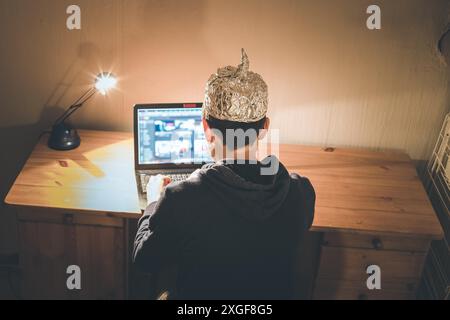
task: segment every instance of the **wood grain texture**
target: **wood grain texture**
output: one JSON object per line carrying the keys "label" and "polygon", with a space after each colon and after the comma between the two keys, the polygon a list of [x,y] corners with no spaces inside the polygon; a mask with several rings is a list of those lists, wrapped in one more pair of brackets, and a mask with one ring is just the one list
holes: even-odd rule
{"label": "wood grain texture", "polygon": [[423,265],[427,254],[423,252],[404,252],[383,250],[383,251],[337,247],[331,247],[323,246],[320,265],[317,277],[323,279],[346,280],[355,280],[365,284],[368,277],[366,271],[368,266],[372,265],[376,265],[381,268],[383,280],[400,281],[415,281],[419,279],[421,275]]}
{"label": "wood grain texture", "polygon": [[[396,237],[375,235],[367,236],[331,232],[325,234],[321,252],[320,265],[317,272],[313,296],[314,299],[357,299],[361,300],[386,299],[390,300],[401,299],[414,299],[430,244],[429,240],[418,239],[414,237]],[[366,283],[368,278],[367,269],[371,264],[380,267],[381,285],[381,290],[369,290]],[[375,245],[374,238],[378,243]]]}
{"label": "wood grain texture", "polygon": [[345,280],[340,280],[326,279],[318,278],[316,284],[316,289],[313,298],[317,300],[405,300],[414,299],[415,295],[415,291],[418,285],[417,281],[397,281],[383,280],[382,290],[369,290],[366,285],[365,281]]}
{"label": "wood grain texture", "polygon": [[413,237],[400,237],[373,235],[360,235],[347,233],[329,232],[324,235],[323,245],[329,247],[341,247],[367,249],[413,252],[426,252],[429,250],[431,242],[429,239],[424,239]]}
{"label": "wood grain texture", "polygon": [[[370,248],[365,241],[361,241],[362,237],[354,237],[348,234],[341,234],[340,238],[333,234],[326,234],[324,238],[329,240],[322,245],[320,265],[317,275],[313,297],[315,299],[386,299],[390,300],[399,299],[414,299],[421,275],[426,257],[426,251],[429,247],[429,243],[420,243],[415,238],[410,238],[414,244],[413,248],[405,245],[407,239],[401,237],[382,239],[387,240],[385,248],[378,249]],[[366,283],[369,276],[366,270],[369,265],[375,265],[380,268],[381,284],[381,290],[369,290]],[[411,249],[419,249],[416,251],[408,251]],[[341,247],[333,245],[346,245]]]}
{"label": "wood grain texture", "polygon": [[[126,287],[126,258],[124,240],[124,227],[101,225],[97,217],[93,216],[90,224],[84,216],[84,224],[77,224],[66,221],[61,217],[61,222],[55,222],[54,218],[48,220],[37,212],[34,221],[21,220],[18,224],[20,238],[20,265],[21,269],[20,286],[21,299],[123,299],[127,296]],[[81,290],[69,291],[66,286],[67,275],[66,270],[69,265],[78,265],[81,270]],[[30,208],[22,208],[19,214],[29,215]],[[52,214],[63,216],[61,212],[56,211]]]}
{"label": "wood grain texture", "polygon": [[[313,231],[343,231],[354,233],[404,235],[413,235],[420,238],[442,238],[442,230],[415,170],[408,156],[397,152],[374,152],[352,149],[327,149],[290,145],[279,145],[280,159],[290,171],[308,177],[314,186],[317,194],[316,215],[313,227]],[[133,166],[133,141],[131,133],[125,133],[94,131],[81,131],[82,145],[79,149],[63,153],[50,150],[46,145],[45,136],[36,147],[6,198],[6,202],[13,205],[44,207],[84,211],[91,211],[135,218],[140,217]]]}
{"label": "wood grain texture", "polygon": [[14,205],[50,208],[54,208],[91,213],[95,212],[100,215],[107,215],[136,218],[140,217],[141,213],[138,203],[138,198],[134,172],[132,137],[129,133],[86,131],[82,131],[82,146],[76,150],[65,152],[59,152],[49,149],[46,144],[48,136],[44,136],[37,145],[13,186],[6,199],[6,203]]}
{"label": "wood grain texture", "polygon": [[439,238],[443,237],[443,232],[428,198],[409,157],[405,154],[400,152],[374,152],[360,149],[330,148],[323,148],[289,145],[281,145],[279,149],[281,162],[291,171],[310,178],[317,195],[315,220],[312,230],[317,231],[344,231],[352,233],[380,234],[391,235],[404,235],[413,234],[418,237],[431,238]]}

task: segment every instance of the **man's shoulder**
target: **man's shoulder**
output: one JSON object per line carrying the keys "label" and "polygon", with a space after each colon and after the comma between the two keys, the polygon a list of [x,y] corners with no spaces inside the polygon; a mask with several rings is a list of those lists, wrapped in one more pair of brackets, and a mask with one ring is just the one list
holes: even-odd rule
{"label": "man's shoulder", "polygon": [[167,186],[167,192],[171,198],[176,199],[184,198],[189,197],[191,200],[193,196],[198,196],[200,190],[204,188],[202,181],[202,176],[195,172],[186,180],[182,181],[173,183]]}
{"label": "man's shoulder", "polygon": [[291,183],[295,185],[296,187],[292,189],[293,194],[300,193],[300,197],[297,199],[301,199],[303,211],[302,211],[306,218],[305,223],[305,228],[306,230],[310,229],[313,223],[315,212],[316,194],[313,186],[311,182],[308,178],[301,176],[295,173],[290,174],[291,179]]}
{"label": "man's shoulder", "polygon": [[304,177],[296,173],[292,173],[290,174],[291,180],[292,182],[297,184],[304,190],[308,192],[314,192],[314,188],[310,180],[306,177]]}

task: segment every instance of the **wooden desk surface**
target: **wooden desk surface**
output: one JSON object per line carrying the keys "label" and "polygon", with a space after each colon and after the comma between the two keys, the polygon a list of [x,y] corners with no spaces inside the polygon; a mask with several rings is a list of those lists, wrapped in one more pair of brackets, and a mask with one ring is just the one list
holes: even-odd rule
{"label": "wooden desk surface", "polygon": [[48,134],[39,141],[6,198],[5,203],[13,205],[64,209],[85,212],[94,212],[101,215],[106,214],[134,218],[140,217],[141,213],[139,206],[134,169],[133,140],[132,133],[92,131],[79,130],[82,141],[81,145],[78,149],[64,152],[51,150],[47,146]]}
{"label": "wooden desk surface", "polygon": [[[321,148],[291,145],[280,145],[280,159],[290,171],[309,177],[315,188],[317,196],[316,213],[313,230],[318,231],[341,231],[359,233],[401,235],[437,239],[442,238],[443,232],[413,165],[407,155],[395,152],[375,152],[353,149],[332,149],[327,151]],[[53,208],[137,218],[140,216],[134,170],[132,133],[92,131],[80,131],[82,146],[74,151],[62,152],[51,151],[46,145],[46,136],[39,142],[7,196],[6,203],[11,205]]]}

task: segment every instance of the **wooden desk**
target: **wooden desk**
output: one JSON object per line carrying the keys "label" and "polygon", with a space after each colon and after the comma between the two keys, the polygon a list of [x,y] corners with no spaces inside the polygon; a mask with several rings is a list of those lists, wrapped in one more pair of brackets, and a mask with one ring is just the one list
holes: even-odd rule
{"label": "wooden desk", "polygon": [[[432,239],[443,239],[443,232],[420,180],[410,159],[407,155],[397,152],[372,152],[361,150],[306,147],[302,146],[285,145],[280,147],[280,158],[290,171],[309,177],[316,191],[317,198],[315,220],[311,231],[322,231],[319,262],[314,268],[316,272],[314,284],[311,289],[313,298],[318,299],[413,299],[421,277],[423,266]],[[382,273],[382,290],[367,290],[366,281],[369,276],[366,272],[368,265],[379,265]]]}
{"label": "wooden desk", "polygon": [[[134,175],[133,142],[131,133],[81,131],[82,145],[78,149],[67,152],[59,152],[51,150],[46,146],[47,136],[43,137],[32,153],[6,198],[6,203],[15,206],[19,223],[20,266],[22,270],[21,293],[24,298],[37,299],[126,299],[128,290],[129,238],[127,218],[138,219],[141,215]],[[66,285],[66,270],[69,265],[77,265],[81,267],[82,291],[68,291]]]}
{"label": "wooden desk", "polygon": [[[22,293],[25,298],[125,298],[127,290],[128,244],[127,219],[136,219],[140,216],[133,166],[133,141],[131,133],[81,131],[82,144],[79,149],[67,152],[51,151],[46,146],[46,136],[39,142],[6,198],[6,203],[15,206],[18,215],[21,252],[20,259],[23,270]],[[290,171],[309,177],[317,192],[316,216],[312,230],[324,234],[313,294],[314,298],[413,298],[422,267],[431,239],[442,239],[442,230],[409,158],[405,154],[388,152],[372,152],[348,149],[326,149],[289,145],[280,145],[280,158]],[[382,268],[383,290],[374,292],[366,289],[366,265],[377,264]],[[76,292],[67,291],[65,269],[73,263],[82,268],[83,290]]]}

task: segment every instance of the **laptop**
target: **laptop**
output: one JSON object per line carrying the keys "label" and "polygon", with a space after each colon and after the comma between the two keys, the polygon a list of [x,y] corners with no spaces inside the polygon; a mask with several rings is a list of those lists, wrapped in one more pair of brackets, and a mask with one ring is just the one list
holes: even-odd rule
{"label": "laptop", "polygon": [[134,151],[136,178],[141,210],[145,210],[147,203],[146,187],[151,176],[160,174],[170,177],[174,183],[187,179],[195,170],[212,161],[205,138],[202,122],[202,103],[180,103],[178,104],[139,104],[134,106]]}

